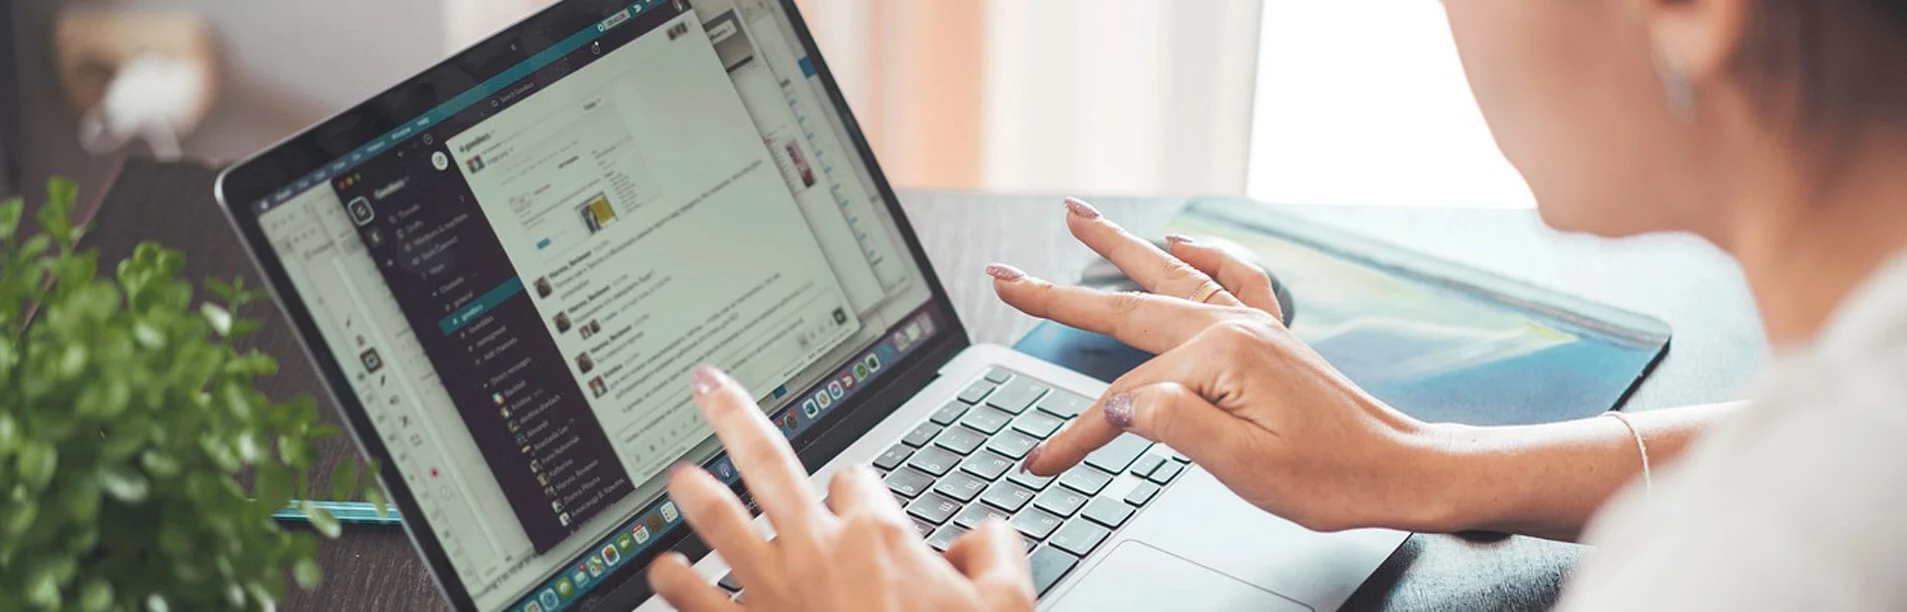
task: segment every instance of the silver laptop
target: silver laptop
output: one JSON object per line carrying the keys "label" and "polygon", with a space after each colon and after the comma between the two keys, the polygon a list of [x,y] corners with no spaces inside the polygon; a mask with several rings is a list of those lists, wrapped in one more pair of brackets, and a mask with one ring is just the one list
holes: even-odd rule
{"label": "silver laptop", "polygon": [[930,544],[942,548],[988,516],[1005,517],[1025,534],[1043,609],[1335,609],[1406,536],[1389,530],[1315,534],[1249,507],[1172,449],[1124,437],[1057,479],[1020,474],[1015,463],[1102,393],[1104,383],[1004,348],[972,344],[790,0],[566,0],[224,173],[218,198],[263,270],[367,455],[382,460],[381,481],[401,509],[409,535],[455,609],[522,612],[655,608],[642,571],[663,550],[684,550],[713,583],[741,590],[691,532],[663,490],[666,466],[687,460],[741,486],[690,400],[686,375],[696,364],[718,364],[751,389],[821,482],[844,464],[874,464]]}

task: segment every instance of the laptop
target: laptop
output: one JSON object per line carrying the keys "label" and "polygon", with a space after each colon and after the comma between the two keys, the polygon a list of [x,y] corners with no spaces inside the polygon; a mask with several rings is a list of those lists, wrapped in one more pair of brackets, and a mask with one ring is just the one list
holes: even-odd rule
{"label": "laptop", "polygon": [[1123,437],[1056,479],[1020,474],[1016,462],[1102,394],[1103,382],[1011,350],[971,343],[792,0],[564,0],[397,86],[224,172],[217,194],[367,455],[381,462],[379,478],[405,518],[406,531],[454,609],[535,612],[663,608],[648,591],[643,569],[664,550],[688,553],[712,583],[740,590],[666,497],[664,471],[678,461],[693,462],[741,488],[736,474],[692,404],[686,377],[697,364],[717,364],[752,390],[820,484],[843,465],[875,465],[928,544],[940,549],[989,516],[1005,517],[1025,534],[1042,609],[1331,609],[1340,605],[1407,535],[1378,529],[1319,535],[1264,513],[1240,500],[1180,453],[1135,437]]}

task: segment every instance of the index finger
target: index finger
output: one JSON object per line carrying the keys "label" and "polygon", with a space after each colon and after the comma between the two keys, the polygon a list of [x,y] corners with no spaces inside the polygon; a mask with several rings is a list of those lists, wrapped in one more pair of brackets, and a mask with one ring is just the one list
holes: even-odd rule
{"label": "index finger", "polygon": [[753,399],[731,378],[713,367],[703,366],[693,372],[693,384],[695,400],[756,501],[780,534],[796,534],[808,531],[800,527],[814,520],[819,511],[819,500],[807,481],[807,473],[785,439],[757,406]]}
{"label": "index finger", "polygon": [[[1119,225],[1107,219],[1087,203],[1076,198],[1067,198],[1066,205],[1070,213],[1067,221],[1070,232],[1082,243],[1111,262],[1136,283],[1151,293],[1180,298],[1192,298],[1202,285],[1213,281],[1206,273],[1162,250],[1150,241],[1132,234]],[[1234,306],[1240,303],[1228,293],[1221,292],[1202,298],[1205,302],[1225,306]]]}
{"label": "index finger", "polygon": [[1002,264],[988,265],[987,272],[995,278],[994,287],[998,296],[1009,305],[1031,316],[1050,320],[1080,329],[1113,337],[1127,344],[1153,354],[1162,353],[1181,344],[1224,318],[1223,311],[1207,305],[1149,294],[1108,292],[1096,289],[1072,286],[1058,286]]}

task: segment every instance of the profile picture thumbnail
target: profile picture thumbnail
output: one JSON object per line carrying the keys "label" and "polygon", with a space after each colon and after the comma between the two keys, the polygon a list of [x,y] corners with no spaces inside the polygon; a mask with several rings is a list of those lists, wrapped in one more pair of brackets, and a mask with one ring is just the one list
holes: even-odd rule
{"label": "profile picture thumbnail", "polygon": [[580,372],[586,374],[592,371],[595,366],[593,359],[588,353],[583,353],[578,355],[575,359],[576,364]]}
{"label": "profile picture thumbnail", "polygon": [[548,298],[553,292],[553,285],[547,277],[540,277],[533,283],[539,298]]}
{"label": "profile picture thumbnail", "polygon": [[553,322],[558,334],[565,333],[571,329],[572,325],[571,320],[566,312],[561,312],[554,317]]}
{"label": "profile picture thumbnail", "polygon": [[589,386],[593,397],[600,398],[607,394],[607,386],[602,376],[597,376],[589,381]]}
{"label": "profile picture thumbnail", "polygon": [[617,214],[606,195],[599,192],[583,204],[578,211],[587,230],[592,234],[600,231],[605,227],[613,223],[617,218]]}

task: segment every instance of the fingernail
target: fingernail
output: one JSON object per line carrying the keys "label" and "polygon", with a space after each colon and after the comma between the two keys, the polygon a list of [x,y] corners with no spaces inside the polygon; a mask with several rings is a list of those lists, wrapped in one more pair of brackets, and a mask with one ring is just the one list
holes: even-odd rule
{"label": "fingernail", "polygon": [[1025,273],[1018,269],[1008,265],[998,263],[986,265],[985,272],[990,276],[998,280],[1010,282],[1019,280],[1025,277]]}
{"label": "fingernail", "polygon": [[1065,205],[1070,213],[1085,219],[1098,219],[1101,215],[1099,211],[1089,204],[1077,198],[1068,197],[1065,201]]}
{"label": "fingernail", "polygon": [[1167,234],[1166,239],[1169,244],[1176,245],[1185,244],[1189,245],[1194,243],[1193,239],[1184,235],[1178,234]]}
{"label": "fingernail", "polygon": [[1029,466],[1036,461],[1044,449],[1044,445],[1039,445],[1030,450],[1024,459],[1020,466],[1019,471],[1023,474],[1029,472]]}
{"label": "fingernail", "polygon": [[694,394],[699,397],[712,392],[723,384],[723,375],[714,366],[699,366],[692,373],[692,386]]}
{"label": "fingernail", "polygon": [[1104,408],[1104,415],[1107,422],[1117,428],[1122,430],[1127,429],[1132,425],[1135,396],[1131,393],[1121,393],[1108,399]]}

